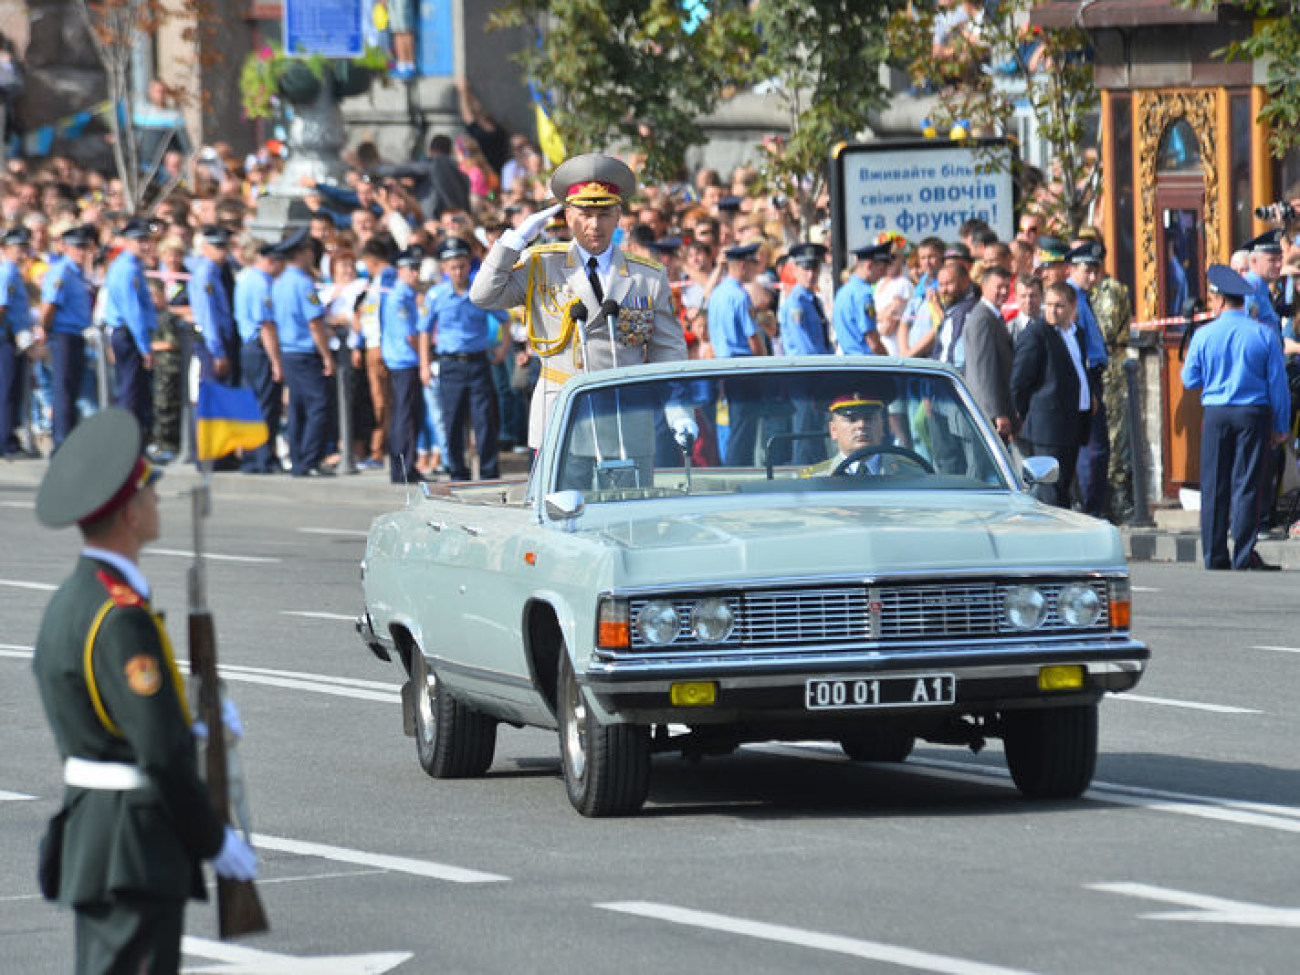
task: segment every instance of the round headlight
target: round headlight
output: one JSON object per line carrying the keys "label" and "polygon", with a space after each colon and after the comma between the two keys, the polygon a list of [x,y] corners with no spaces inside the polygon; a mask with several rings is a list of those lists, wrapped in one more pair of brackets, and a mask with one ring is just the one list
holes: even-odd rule
{"label": "round headlight", "polygon": [[1023,585],[1010,588],[1005,595],[1004,604],[1009,623],[1014,629],[1025,630],[1035,629],[1043,623],[1047,613],[1047,602],[1041,591],[1032,586]]}
{"label": "round headlight", "polygon": [[645,642],[652,645],[666,645],[672,643],[679,634],[681,626],[680,618],[672,603],[665,600],[654,600],[645,604],[638,613],[636,623],[637,631]]}
{"label": "round headlight", "polygon": [[1058,612],[1066,624],[1071,627],[1086,628],[1095,625],[1101,615],[1102,609],[1101,601],[1096,592],[1091,586],[1081,583],[1070,583],[1063,588],[1058,598]]}
{"label": "round headlight", "polygon": [[719,598],[710,598],[699,601],[694,607],[691,614],[691,628],[698,641],[705,643],[721,643],[726,641],[732,633],[734,626],[734,615],[726,600]]}

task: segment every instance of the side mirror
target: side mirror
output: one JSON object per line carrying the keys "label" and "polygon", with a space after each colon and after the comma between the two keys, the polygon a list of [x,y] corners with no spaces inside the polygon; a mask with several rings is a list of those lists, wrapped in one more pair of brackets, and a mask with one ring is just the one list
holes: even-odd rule
{"label": "side mirror", "polygon": [[580,516],[585,508],[585,502],[582,492],[575,490],[565,490],[545,495],[544,502],[545,511],[548,518],[553,521],[572,520]]}
{"label": "side mirror", "polygon": [[1031,486],[1035,484],[1053,484],[1058,481],[1060,470],[1058,459],[1047,456],[1033,456],[1024,459],[1021,471],[1022,477],[1027,485]]}

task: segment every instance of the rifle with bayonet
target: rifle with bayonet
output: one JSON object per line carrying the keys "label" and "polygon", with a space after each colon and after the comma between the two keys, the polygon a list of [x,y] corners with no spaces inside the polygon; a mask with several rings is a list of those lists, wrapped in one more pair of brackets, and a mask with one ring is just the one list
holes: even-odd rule
{"label": "rifle with bayonet", "polygon": [[[214,620],[206,602],[206,587],[204,571],[202,522],[208,511],[209,487],[205,482],[194,489],[192,514],[194,543],[194,561],[188,572],[189,603],[188,634],[192,677],[198,684],[198,717],[208,728],[206,750],[206,781],[213,805],[224,822],[230,824],[231,794],[235,790],[242,799],[242,788],[233,743],[227,743],[222,712],[222,691],[218,676]],[[268,931],[269,924],[253,882],[217,876],[217,901],[220,939]],[[249,839],[246,806],[239,800],[235,806],[240,828]]]}

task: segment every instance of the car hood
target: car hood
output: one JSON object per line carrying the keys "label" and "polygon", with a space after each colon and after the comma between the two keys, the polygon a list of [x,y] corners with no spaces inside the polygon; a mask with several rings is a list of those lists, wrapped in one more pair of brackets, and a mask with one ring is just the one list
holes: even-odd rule
{"label": "car hood", "polygon": [[821,497],[815,505],[730,507],[679,514],[658,510],[629,518],[611,519],[587,529],[615,550],[615,563],[622,561],[622,584],[669,583],[699,580],[876,573],[1057,568],[1097,569],[1125,564],[1118,532],[1105,522],[1039,504],[1022,495],[1002,494],[921,499],[896,498],[838,504]]}

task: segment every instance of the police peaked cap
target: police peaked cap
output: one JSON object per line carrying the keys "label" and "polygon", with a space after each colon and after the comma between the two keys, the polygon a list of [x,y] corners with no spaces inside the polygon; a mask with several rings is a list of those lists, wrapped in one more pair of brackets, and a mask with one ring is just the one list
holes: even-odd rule
{"label": "police peaked cap", "polygon": [[22,225],[17,225],[4,232],[3,237],[0,237],[0,244],[8,246],[26,246],[30,244],[31,236],[29,229]]}
{"label": "police peaked cap", "polygon": [[394,259],[394,265],[399,268],[414,268],[418,269],[421,265],[425,257],[425,252],[420,246],[411,246],[399,252]]}
{"label": "police peaked cap", "polygon": [[1065,261],[1068,251],[1066,244],[1058,238],[1049,236],[1039,236],[1037,243],[1034,260],[1035,266]]}
{"label": "police peaked cap", "polygon": [[1099,265],[1104,261],[1106,253],[1104,245],[1097,241],[1089,241],[1073,248],[1065,254],[1065,259],[1068,263],[1077,264],[1092,264]]}
{"label": "police peaked cap", "polygon": [[437,260],[443,261],[462,257],[466,258],[471,257],[472,253],[470,246],[466,241],[459,237],[452,236],[444,239],[439,245],[437,251]]}
{"label": "police peaked cap", "polygon": [[667,236],[651,242],[647,247],[659,254],[670,255],[676,253],[681,247],[683,242],[681,237],[677,236]]}
{"label": "police peaked cap", "polygon": [[973,259],[970,249],[965,243],[957,242],[946,246],[943,256],[943,261],[956,260],[971,263]]}
{"label": "police peaked cap", "polygon": [[152,221],[138,217],[133,217],[126,222],[118,232],[120,236],[127,239],[138,240],[147,239],[153,236],[157,229],[156,224]]}
{"label": "police peaked cap", "polygon": [[74,226],[65,231],[60,238],[65,245],[85,247],[93,246],[98,239],[93,227],[84,224]]}
{"label": "police peaked cap", "polygon": [[892,260],[894,248],[892,242],[886,242],[866,245],[852,250],[851,252],[857,260],[888,261]]}
{"label": "police peaked cap", "polygon": [[1210,292],[1232,297],[1244,299],[1251,296],[1254,292],[1251,286],[1240,274],[1223,264],[1212,264],[1207,271],[1207,287]]}
{"label": "police peaked cap", "polygon": [[289,236],[281,240],[275,247],[276,253],[283,257],[291,257],[310,243],[309,233],[307,227],[302,227]]}
{"label": "police peaked cap", "polygon": [[748,243],[750,244],[739,245],[728,248],[724,252],[725,259],[729,261],[737,261],[751,259],[756,256],[760,246],[758,243]]}
{"label": "police peaked cap", "polygon": [[789,258],[794,261],[796,265],[803,267],[812,267],[819,266],[824,259],[827,252],[826,247],[820,244],[812,243],[800,243],[791,248],[788,253]]}
{"label": "police peaked cap", "polygon": [[1256,253],[1282,254],[1281,246],[1282,232],[1274,228],[1244,243],[1241,249]]}
{"label": "police peaked cap", "polygon": [[133,414],[122,408],[112,407],[100,411],[78,425],[53,455],[37,494],[36,515],[45,526],[55,528],[95,521],[122,507],[140,490],[157,480],[161,473],[141,453],[143,437],[139,424]]}
{"label": "police peaked cap", "polygon": [[743,202],[743,198],[739,196],[728,196],[720,199],[717,204],[717,209],[721,212],[738,212],[741,208]]}
{"label": "police peaked cap", "polygon": [[200,240],[212,246],[223,248],[229,247],[230,241],[230,233],[224,228],[217,225],[207,225],[200,229],[199,236]]}
{"label": "police peaked cap", "polygon": [[632,196],[636,189],[636,177],[632,170],[618,158],[598,153],[588,153],[569,158],[557,168],[551,177],[550,186],[553,195],[567,205],[586,206],[605,206],[620,205]]}

